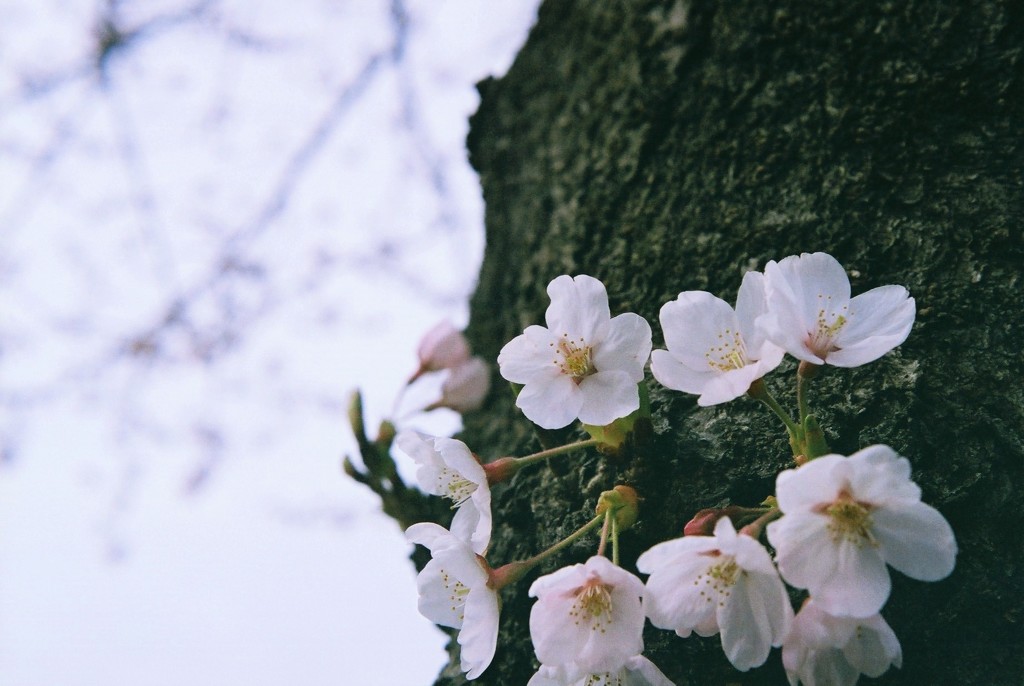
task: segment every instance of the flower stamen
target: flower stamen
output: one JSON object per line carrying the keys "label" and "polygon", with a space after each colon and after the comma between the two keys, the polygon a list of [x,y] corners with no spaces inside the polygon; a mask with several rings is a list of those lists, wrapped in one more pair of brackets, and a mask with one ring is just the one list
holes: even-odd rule
{"label": "flower stamen", "polygon": [[724,332],[718,334],[719,345],[710,347],[705,355],[708,365],[713,369],[720,372],[725,372],[742,368],[749,363],[744,341],[739,331],[734,331],[726,328]]}
{"label": "flower stamen", "polygon": [[611,623],[612,604],[611,587],[596,579],[592,579],[575,591],[576,599],[570,609],[569,613],[577,626],[581,621],[589,623],[592,630],[606,633],[607,628]]}
{"label": "flower stamen", "polygon": [[866,543],[873,547],[877,547],[878,543],[871,533],[870,507],[856,501],[846,492],[840,494],[838,499],[824,508],[824,513],[830,517],[828,528],[834,542],[838,543],[844,539],[848,542],[861,547]]}
{"label": "flower stamen", "polygon": [[587,346],[583,337],[576,340],[570,340],[566,332],[558,343],[558,349],[561,359],[555,359],[554,364],[558,365],[563,373],[569,376],[578,383],[585,377],[595,372],[591,360],[591,347]]}
{"label": "flower stamen", "polygon": [[476,490],[478,485],[452,469],[444,467],[437,476],[438,489],[444,497],[452,501],[452,509],[456,509],[470,499],[472,495]]}

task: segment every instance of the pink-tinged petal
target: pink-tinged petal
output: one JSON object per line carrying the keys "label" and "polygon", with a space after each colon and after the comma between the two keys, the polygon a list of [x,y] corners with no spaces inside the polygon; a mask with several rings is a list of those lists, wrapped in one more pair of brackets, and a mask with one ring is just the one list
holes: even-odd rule
{"label": "pink-tinged petal", "polygon": [[453,367],[469,359],[470,355],[470,349],[468,343],[460,331],[453,326],[450,321],[442,321],[436,325],[423,336],[418,347],[418,356],[422,371],[433,371]]}
{"label": "pink-tinged petal", "polygon": [[526,686],[567,686],[572,683],[566,676],[564,667],[560,666],[555,667],[546,665],[541,665],[539,669],[530,680]]}
{"label": "pink-tinged petal", "polygon": [[776,560],[780,574],[790,584],[798,588],[815,589],[827,585],[838,564],[837,547],[828,528],[829,521],[826,516],[803,512],[788,514],[769,524],[766,530],[768,540],[776,550]]}
{"label": "pink-tinged petal", "polygon": [[810,341],[818,332],[820,320],[831,326],[839,317],[847,315],[850,296],[849,280],[842,266],[831,256],[825,253],[804,254],[797,257],[788,257],[777,263],[769,262],[765,269],[765,284],[768,313],[759,320],[768,338],[795,357],[817,364],[822,362],[819,352],[811,348]]}
{"label": "pink-tinged petal", "polygon": [[544,327],[534,325],[528,327],[523,333],[510,341],[502,348],[497,359],[502,377],[514,383],[525,384],[537,379],[562,375],[559,356],[555,349],[558,343],[557,337]]}
{"label": "pink-tinged petal", "polygon": [[698,405],[705,407],[715,405],[735,399],[745,394],[749,389],[752,383],[763,376],[755,363],[741,368],[728,371],[714,375],[701,390],[701,394],[698,400]]}
{"label": "pink-tinged petal", "polygon": [[634,384],[644,379],[644,369],[651,352],[652,342],[652,334],[650,326],[644,318],[634,313],[623,313],[611,319],[606,336],[599,342],[595,342],[592,354],[592,360],[595,367],[599,372],[618,370],[628,373]]}
{"label": "pink-tinged petal", "polygon": [[[718,622],[717,614],[715,610],[716,606],[712,601],[709,605],[708,613],[706,617],[694,625],[692,632],[702,637],[710,637],[719,633],[720,629]],[[677,630],[676,632],[680,637],[685,638],[690,635],[691,630],[681,631]]]}
{"label": "pink-tinged petal", "polygon": [[432,551],[439,548],[449,546],[451,543],[452,536],[448,530],[438,524],[426,522],[411,525],[405,530],[406,539],[412,543],[422,545]]}
{"label": "pink-tinged petal", "polygon": [[435,450],[432,442],[414,431],[405,430],[396,435],[395,446],[409,457],[418,465],[417,472],[417,481],[421,489],[433,495],[442,495],[446,492],[439,481],[445,466],[439,455]]}
{"label": "pink-tinged petal", "polygon": [[810,461],[797,469],[785,470],[778,475],[776,483],[776,495],[780,510],[784,513],[788,513],[811,510],[824,503],[832,502],[845,485],[843,476],[837,468],[846,458],[839,455],[827,455]]}
{"label": "pink-tinged petal", "polygon": [[489,666],[495,654],[499,625],[499,608],[498,597],[496,593],[485,587],[472,590],[467,598],[464,610],[465,619],[457,640],[461,647],[461,668],[466,674],[467,679],[475,679]]}
{"label": "pink-tinged petal", "polygon": [[417,576],[418,600],[418,611],[425,617],[436,624],[457,629],[461,629],[463,625],[463,606],[452,603],[450,591],[451,584],[451,572],[443,567],[440,561],[432,558]]}
{"label": "pink-tinged petal", "polygon": [[851,299],[847,324],[838,332],[834,342],[838,350],[828,353],[827,362],[835,366],[848,367],[858,366],[875,360],[904,342],[911,331],[916,315],[915,301],[902,286],[891,285],[872,289]]}
{"label": "pink-tinged petal", "polygon": [[600,371],[584,378],[577,387],[582,395],[582,403],[577,415],[583,423],[598,426],[608,425],[617,419],[628,415],[640,407],[639,393],[637,384],[626,372],[614,370],[610,371]]}
{"label": "pink-tinged petal", "polygon": [[876,678],[882,675],[892,664],[899,668],[902,663],[902,653],[900,644],[894,632],[881,616],[877,614],[857,621],[858,629],[853,632],[850,639],[842,647],[843,654],[852,667],[869,677]]}
{"label": "pink-tinged petal", "polygon": [[689,291],[678,294],[677,300],[664,304],[660,312],[660,320],[668,349],[675,359],[694,370],[714,369],[709,362],[709,355],[715,355],[727,342],[731,343],[732,336],[739,333],[739,324],[734,311],[728,303],[704,291]]}
{"label": "pink-tinged petal", "polygon": [[766,312],[755,320],[755,326],[760,329],[769,340],[781,347],[795,357],[818,364],[823,362],[807,347],[809,336],[815,324],[814,320],[807,321],[803,314],[805,297],[801,284],[793,269],[798,257],[792,256],[779,262],[769,261],[764,269],[765,285]]}
{"label": "pink-tinged petal", "polygon": [[853,617],[865,617],[878,613],[887,600],[891,590],[890,575],[879,550],[868,543],[859,541],[854,542],[842,537],[834,548],[832,571],[829,576],[812,580],[814,584],[806,587],[824,611],[834,615]]}
{"label": "pink-tinged petal", "polygon": [[636,564],[638,571],[649,575],[659,568],[672,568],[688,557],[702,553],[716,550],[718,544],[715,538],[711,536],[685,536],[660,543],[653,546],[639,557]]}
{"label": "pink-tinged petal", "polygon": [[574,277],[562,275],[550,282],[547,289],[551,302],[546,311],[546,321],[549,329],[558,337],[568,334],[569,338],[574,340],[581,337],[588,343],[604,337],[611,316],[605,286],[598,280],[585,274]]}
{"label": "pink-tinged petal", "polygon": [[742,569],[778,579],[778,573],[769,553],[760,542],[745,534],[738,534],[736,538],[735,547],[733,554],[737,563]]}
{"label": "pink-tinged petal", "polygon": [[[713,537],[699,536],[690,536],[661,543],[656,545],[639,557],[636,568],[650,575],[644,590],[644,610],[654,626],[675,630],[685,637],[697,626],[710,620],[715,621],[715,607],[704,586],[705,576],[717,558],[706,554],[715,549],[716,542]],[[712,633],[717,633],[717,626]]]}
{"label": "pink-tinged petal", "polygon": [[627,660],[624,668],[625,676],[621,686],[676,686],[648,659],[640,655],[636,655]]}
{"label": "pink-tinged petal", "polygon": [[524,386],[517,398],[516,404],[530,421],[545,429],[557,429],[566,426],[576,419],[584,402],[584,396],[581,390],[569,376],[560,375],[553,379],[535,381]]}
{"label": "pink-tinged petal", "polygon": [[881,546],[881,553],[886,562],[909,577],[924,581],[936,581],[947,577],[953,570],[957,553],[957,545],[952,529],[947,521],[937,510],[926,504],[918,502],[906,504],[900,507],[882,508],[871,512],[872,532]]}
{"label": "pink-tinged petal", "polygon": [[780,264],[781,271],[788,272],[786,279],[803,293],[803,320],[808,323],[815,323],[822,311],[830,323],[833,319],[833,315],[841,311],[850,302],[850,288],[849,279],[844,268],[835,258],[825,253],[820,252],[810,254],[804,253],[792,262],[787,262],[790,258],[784,259]]}
{"label": "pink-tinged petal", "polygon": [[480,408],[484,401],[490,389],[491,377],[490,369],[486,362],[480,357],[473,357],[451,369],[442,386],[442,397],[438,404],[464,414]]}
{"label": "pink-tinged petal", "polygon": [[[457,508],[450,525],[450,530],[453,535],[468,543],[475,553],[483,553],[489,544],[490,530],[490,518],[489,513],[485,523],[481,521],[481,512],[475,505],[468,501],[461,506]],[[481,529],[478,534],[478,527]]]}
{"label": "pink-tinged petal", "polygon": [[851,493],[856,500],[877,507],[919,501],[921,494],[920,488],[910,479],[910,462],[885,445],[874,445],[864,448],[846,459],[846,464],[850,467],[849,476],[849,485]]}
{"label": "pink-tinged petal", "polygon": [[767,608],[764,604],[756,586],[750,583],[750,576],[741,572],[731,590],[729,596],[719,603],[717,614],[722,637],[722,646],[729,661],[740,671],[746,671],[762,664],[766,660],[771,648],[773,636]]}
{"label": "pink-tinged petal", "polygon": [[654,378],[664,386],[670,389],[695,394],[700,394],[706,385],[718,375],[716,371],[705,365],[705,369],[697,371],[677,360],[669,351],[661,350],[654,350],[652,354],[651,369]]}
{"label": "pink-tinged petal", "polygon": [[754,271],[745,272],[738,292],[735,311],[738,325],[749,352],[757,351],[765,341],[764,332],[756,325],[757,319],[767,312],[767,304],[764,277],[762,273]]}

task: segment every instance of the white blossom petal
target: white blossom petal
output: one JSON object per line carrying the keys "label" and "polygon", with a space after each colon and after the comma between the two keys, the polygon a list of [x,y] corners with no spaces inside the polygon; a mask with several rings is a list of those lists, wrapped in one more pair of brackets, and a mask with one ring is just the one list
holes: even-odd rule
{"label": "white blossom petal", "polygon": [[857,621],[858,626],[841,650],[852,667],[869,677],[878,678],[892,666],[899,668],[902,664],[902,653],[900,644],[894,632],[880,614]]}
{"label": "white blossom petal", "polygon": [[435,623],[459,629],[458,641],[461,647],[461,666],[470,680],[479,676],[492,661],[496,648],[500,607],[497,592],[488,586],[489,575],[480,559],[468,543],[432,522],[411,525],[406,531],[407,540],[430,548],[432,558],[417,577],[420,613]]}
{"label": "white blossom petal", "polygon": [[[757,320],[767,312],[767,305],[764,276],[761,272],[749,271],[744,274],[738,293],[735,310],[737,322],[742,336],[748,348],[748,352],[760,357],[758,353],[766,342],[764,331],[757,324]],[[779,348],[771,344],[773,348]]]}
{"label": "white blossom petal", "polygon": [[954,570],[957,546],[952,529],[947,521],[936,509],[917,501],[898,508],[879,509],[872,514],[872,531],[881,546],[881,552],[886,562],[909,577],[924,581],[937,581],[949,575]]}
{"label": "white blossom petal", "polygon": [[717,372],[707,367],[701,370],[695,370],[681,362],[669,351],[657,349],[652,352],[651,361],[651,370],[654,377],[660,384],[670,389],[695,394],[701,394],[703,389],[717,376]]}
{"label": "white blossom petal", "polygon": [[457,509],[451,524],[451,533],[461,539],[470,542],[475,552],[483,553],[489,544],[492,522],[489,485],[483,468],[465,444],[455,439],[426,437],[412,431],[403,431],[398,434],[395,441],[398,448],[407,454],[418,464],[417,481],[424,491],[449,498]]}
{"label": "white blossom petal", "polygon": [[[698,404],[708,406],[732,400],[747,392],[751,383],[778,365],[782,358],[781,348],[765,343],[755,324],[755,313],[762,308],[759,277],[746,278],[741,289],[746,327],[756,337],[754,349],[743,334],[738,314],[724,301],[704,291],[689,291],[680,293],[676,300],[665,304],[659,311],[668,351],[654,351],[652,357],[652,372],[656,379],[668,388],[699,394]],[[766,350],[771,360],[758,360],[762,350]]]}
{"label": "white blossom petal", "polygon": [[689,536],[658,544],[640,556],[637,565],[639,570],[650,573],[644,596],[644,608],[655,627],[675,630],[683,638],[695,630],[702,637],[721,632],[722,646],[731,662],[743,672],[764,662],[773,645],[780,645],[789,628],[792,612],[785,590],[768,553],[762,545],[746,534],[737,534],[728,516],[716,521],[714,536]]}
{"label": "white blossom petal", "polygon": [[558,340],[548,329],[533,324],[502,348],[497,359],[501,375],[513,383],[526,384],[538,378],[556,378],[562,373],[557,365],[556,356],[552,351]]}
{"label": "white blossom petal", "polygon": [[644,379],[644,368],[651,353],[652,341],[651,327],[645,319],[634,313],[624,313],[610,319],[606,335],[603,340],[594,342],[593,362],[598,373],[617,370],[627,373],[634,384],[638,383]]}
{"label": "white blossom petal", "polygon": [[587,275],[580,275],[573,277],[562,275],[551,281],[546,290],[552,301],[546,311],[545,317],[548,328],[557,336],[568,334],[570,338],[582,337],[592,344],[606,335],[610,314],[607,292],[602,282]]}
{"label": "white blossom petal", "polygon": [[796,618],[783,646],[783,661],[791,686],[802,683],[806,686],[851,686],[856,683],[861,673],[871,677],[878,677],[892,665],[899,667],[902,662],[901,648],[895,634],[879,614],[863,618],[838,617],[828,614],[813,598],[806,602]]}
{"label": "white blossom petal", "polygon": [[872,362],[904,342],[912,329],[916,314],[915,302],[904,286],[890,285],[876,288],[854,297],[850,302],[848,322],[837,334],[835,344],[839,349],[829,354],[827,360],[829,364],[842,367],[853,367]]}
{"label": "white blossom petal", "polygon": [[[533,326],[504,346],[498,358],[500,372],[505,379],[524,385],[516,403],[531,421],[546,429],[562,428],[578,418],[588,423],[605,425],[638,409],[639,395],[635,385],[644,378],[644,370],[650,350],[650,327],[640,316],[628,312],[611,320],[604,286],[592,277],[581,275],[574,278],[563,275],[552,281],[547,289],[552,299],[546,315],[549,328]],[[630,384],[623,383],[618,377],[629,378]]]}
{"label": "white blossom petal", "polygon": [[578,417],[584,402],[582,389],[569,377],[561,375],[552,379],[536,380],[524,386],[517,397],[516,404],[530,421],[545,429],[557,429],[566,426]]}
{"label": "white blossom petal", "polygon": [[[836,469],[846,459],[839,455],[826,455],[810,461],[797,469],[784,470],[776,478],[776,496],[779,508],[784,514],[817,508],[821,503],[831,502],[844,485],[842,474]],[[770,533],[772,524],[768,524]]]}
{"label": "white blossom petal", "polygon": [[573,565],[537,579],[530,588],[529,595],[538,597],[530,616],[531,635],[538,660],[545,665],[572,665],[586,673],[593,673],[619,670],[628,658],[639,654],[643,648],[642,633],[644,616],[640,598],[644,586],[635,576],[614,565],[604,557],[594,556],[584,564]]}
{"label": "white blossom petal", "polygon": [[764,373],[758,364],[754,363],[740,368],[713,375],[701,390],[701,394],[698,400],[698,405],[703,407],[712,406],[738,398],[747,392],[754,381],[762,377]]}
{"label": "white blossom petal", "polygon": [[624,371],[612,370],[610,371],[600,371],[583,379],[579,385],[580,394],[583,400],[577,414],[582,422],[589,425],[604,426],[628,415],[640,408],[639,391],[636,382]]}

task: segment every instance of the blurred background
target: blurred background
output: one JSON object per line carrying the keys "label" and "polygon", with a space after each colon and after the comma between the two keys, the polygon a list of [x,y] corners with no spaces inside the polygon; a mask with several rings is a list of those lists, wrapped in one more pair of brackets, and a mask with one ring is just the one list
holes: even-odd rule
{"label": "blurred background", "polygon": [[[463,147],[468,117],[477,107],[476,81],[506,71],[536,16],[536,0],[0,0],[0,682],[7,686],[304,684],[428,685],[446,660],[444,635],[416,613],[415,575],[400,528],[380,512],[377,498],[341,473],[341,457],[357,453],[344,416],[350,391],[363,389],[369,426],[394,413],[392,402],[415,367],[417,340],[439,319],[463,325],[483,250],[482,199]],[[457,414],[438,410],[406,416],[401,425],[447,435],[460,427]],[[427,379],[399,413],[434,399]]]}

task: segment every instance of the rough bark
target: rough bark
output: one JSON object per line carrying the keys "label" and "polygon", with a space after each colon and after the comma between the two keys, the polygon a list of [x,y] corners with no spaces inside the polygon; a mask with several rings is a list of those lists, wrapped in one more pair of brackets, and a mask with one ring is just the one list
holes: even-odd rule
{"label": "rough bark", "polygon": [[[954,526],[961,549],[954,575],[938,583],[920,583],[894,573],[894,592],[883,612],[904,645],[904,664],[878,681],[889,684],[1019,684],[1024,682],[1020,502],[1024,460],[1020,280],[1024,265],[1022,160],[1024,7],[1014,0],[939,1],[547,0],[528,42],[505,78],[481,83],[482,105],[473,119],[469,144],[473,163],[481,174],[487,206],[487,250],[468,332],[477,351],[493,360],[503,344],[543,317],[548,281],[559,274],[592,274],[607,284],[613,312],[634,311],[649,319],[661,346],[658,310],[682,290],[703,289],[732,301],[744,271],[791,254],[824,250],[847,267],[855,293],[889,283],[906,285],[917,300],[918,320],[906,344],[877,362],[855,370],[829,369],[813,386],[813,402],[835,451],[846,454],[873,443],[887,443],[909,458],[925,496]],[[523,558],[551,544],[588,519],[597,493],[623,481],[643,496],[640,525],[623,536],[625,567],[653,543],[676,536],[696,509],[730,503],[753,506],[773,491],[775,475],[792,459],[776,420],[750,399],[699,409],[691,396],[666,390],[650,379],[654,429],[647,442],[622,457],[579,456],[560,465],[525,471],[496,491],[492,564]],[[717,638],[684,640],[648,626],[647,653],[676,684],[785,684],[778,650],[763,667],[741,675],[725,661]],[[499,382],[482,412],[468,416],[464,439],[482,455],[525,454],[539,447],[538,434],[515,408],[508,387]],[[535,575],[505,593],[498,653],[478,684],[525,684],[536,669],[529,638],[527,586]],[[791,362],[767,379],[781,401],[793,406]],[[585,559],[595,548],[592,540],[577,545],[542,571]],[[454,661],[437,683],[464,683]]]}

